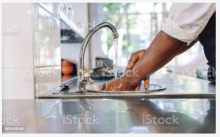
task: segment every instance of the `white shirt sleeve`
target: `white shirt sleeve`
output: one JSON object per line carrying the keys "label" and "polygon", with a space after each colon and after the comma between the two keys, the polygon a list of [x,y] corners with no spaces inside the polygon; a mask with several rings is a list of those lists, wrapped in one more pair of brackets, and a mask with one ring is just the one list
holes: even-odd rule
{"label": "white shirt sleeve", "polygon": [[189,45],[192,41],[194,41],[203,30],[211,17],[216,10],[216,4],[214,3],[179,3],[177,4],[172,4],[172,5],[169,12],[169,17],[167,18],[163,18],[162,21],[161,25],[161,30],[163,31],[172,37],[173,37],[181,41],[185,42]]}

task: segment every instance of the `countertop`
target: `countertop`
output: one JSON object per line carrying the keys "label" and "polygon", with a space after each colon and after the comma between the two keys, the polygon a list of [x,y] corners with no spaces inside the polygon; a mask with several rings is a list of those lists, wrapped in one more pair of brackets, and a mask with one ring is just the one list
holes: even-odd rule
{"label": "countertop", "polygon": [[[142,98],[140,99],[46,99],[24,100],[2,100],[3,125],[3,133],[215,133],[216,131],[215,99],[147,99]],[[20,129],[20,131],[6,131],[6,129]]]}
{"label": "countertop", "polygon": [[[61,91],[56,89],[43,94],[38,97],[38,99],[30,100],[2,100],[2,109],[3,117],[2,119],[3,133],[216,133],[216,124],[215,85],[211,84],[207,81],[194,78],[170,74],[165,75],[153,75],[151,78],[151,83],[157,84],[166,85],[167,89],[161,92],[156,92],[149,94],[122,95],[118,96],[106,94],[86,93],[76,93],[77,89],[77,78],[68,84],[71,88]],[[95,81],[95,83],[103,83],[103,81]],[[59,94],[53,94],[53,92],[57,92]],[[186,96],[182,96],[181,94],[187,94]],[[174,96],[166,96],[168,95],[176,95]]]}
{"label": "countertop", "polygon": [[[135,98],[145,97],[154,98],[215,98],[216,89],[215,85],[209,83],[209,81],[191,77],[173,74],[172,73],[162,74],[156,73],[151,76],[150,81],[151,84],[154,84],[165,85],[167,89],[160,92],[146,93],[136,93],[126,94],[94,93],[89,92],[85,93],[77,93],[78,89],[77,78],[76,78],[69,83],[68,82],[69,89],[63,90],[61,92],[60,88],[55,89],[44,93],[39,95],[38,97],[39,99],[58,98],[56,99],[63,98],[69,99],[78,98],[86,98],[84,99],[93,98],[93,99],[100,98]],[[95,81],[95,83],[103,83],[106,81]],[[142,85],[140,91],[144,91],[144,89]],[[55,93],[57,94],[52,94]]]}

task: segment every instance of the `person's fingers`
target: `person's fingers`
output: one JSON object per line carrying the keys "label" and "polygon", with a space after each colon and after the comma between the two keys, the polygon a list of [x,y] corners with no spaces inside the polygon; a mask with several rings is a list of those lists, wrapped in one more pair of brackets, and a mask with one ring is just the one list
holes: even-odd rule
{"label": "person's fingers", "polygon": [[137,53],[133,53],[130,58],[127,66],[126,65],[126,69],[129,69],[133,67],[138,58]]}
{"label": "person's fingers", "polygon": [[106,86],[106,83],[104,83],[101,88],[100,90],[105,90]]}
{"label": "person's fingers", "polygon": [[128,66],[127,64],[125,72],[129,69],[131,69],[137,61],[140,57],[141,58],[146,51],[145,48],[144,50],[140,50],[136,52],[133,53],[130,58],[128,62]]}
{"label": "person's fingers", "polygon": [[137,53],[133,53],[130,58],[127,66],[126,65],[126,69],[125,72],[126,72],[133,67],[136,62],[138,59]]}
{"label": "person's fingers", "polygon": [[139,91],[141,86],[141,83],[139,84],[138,85],[135,89],[135,91]]}
{"label": "person's fingers", "polygon": [[144,87],[145,89],[149,89],[150,83],[150,78],[149,77],[145,79],[144,82]]}

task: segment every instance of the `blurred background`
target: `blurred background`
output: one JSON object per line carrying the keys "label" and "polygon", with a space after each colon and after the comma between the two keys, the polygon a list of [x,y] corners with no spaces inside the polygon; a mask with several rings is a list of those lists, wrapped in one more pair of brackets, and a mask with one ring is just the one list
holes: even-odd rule
{"label": "blurred background", "polygon": [[[89,31],[98,24],[102,22],[108,22],[114,25],[118,31],[119,35],[118,46],[118,66],[122,69],[126,66],[131,54],[136,51],[148,48],[154,38],[160,30],[160,23],[163,17],[167,17],[172,3],[87,3],[76,3],[72,4],[70,3],[66,3],[68,14],[73,22],[75,23],[77,28],[82,35],[86,35]],[[207,61],[204,55],[203,48],[199,42],[190,49],[183,54],[179,55],[169,63],[162,69],[160,70],[162,73],[171,72],[180,74],[184,73],[187,75],[186,73],[193,77],[198,77],[197,72],[199,70],[204,71],[208,68]],[[99,63],[97,63],[100,58],[105,59],[110,59],[115,60],[115,55],[113,43],[113,39],[111,31],[107,29],[102,29],[93,36],[87,49],[85,65],[86,69],[97,68]],[[60,40],[64,39],[61,45],[61,58],[63,59],[70,60],[77,64],[78,62],[79,50],[84,37],[72,38],[68,41],[65,41],[64,35]],[[60,27],[65,30],[71,29],[64,24]],[[202,75],[201,77],[206,77]]]}

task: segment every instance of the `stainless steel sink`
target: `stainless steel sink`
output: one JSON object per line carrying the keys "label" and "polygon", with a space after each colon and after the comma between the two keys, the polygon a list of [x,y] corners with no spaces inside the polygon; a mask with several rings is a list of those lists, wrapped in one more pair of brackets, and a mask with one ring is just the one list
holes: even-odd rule
{"label": "stainless steel sink", "polygon": [[[49,91],[38,96],[38,98],[60,98],[65,99],[84,98],[88,99],[95,98],[114,98],[112,99],[121,98],[215,98],[216,96],[216,92],[215,85],[211,84],[207,81],[197,79],[188,77],[187,79],[181,76],[177,75],[173,75],[169,74],[170,75],[165,77],[164,75],[162,78],[160,74],[158,79],[154,74],[151,78],[151,82],[153,83],[157,83],[157,85],[151,84],[149,90],[145,90],[143,85],[144,83],[143,82],[140,91],[101,91],[99,90],[102,84],[103,83],[107,81],[96,81],[92,84],[91,84],[86,87],[87,91],[83,93],[76,92],[80,90],[78,90],[78,79],[76,78],[69,83],[67,84],[70,88],[64,90],[56,89]],[[164,86],[162,85],[166,85],[166,87]],[[52,94],[55,93],[57,94]]]}
{"label": "stainless steel sink", "polygon": [[86,90],[89,92],[104,93],[120,94],[131,93],[146,93],[157,92],[165,90],[166,88],[164,85],[150,84],[150,86],[148,90],[132,91],[102,91],[100,90],[103,84],[99,83],[95,84],[92,84],[86,87]]}

